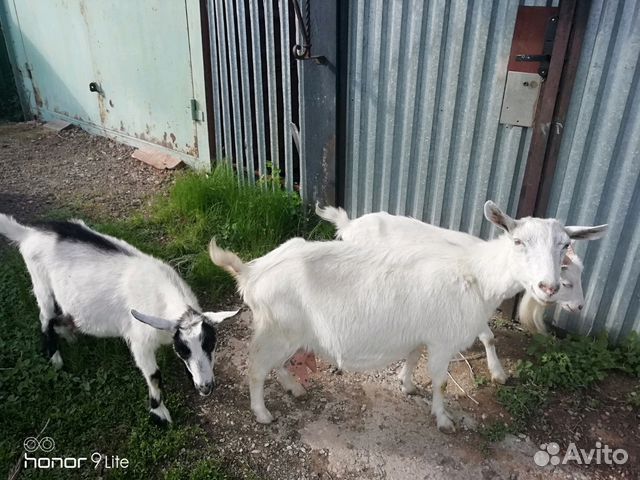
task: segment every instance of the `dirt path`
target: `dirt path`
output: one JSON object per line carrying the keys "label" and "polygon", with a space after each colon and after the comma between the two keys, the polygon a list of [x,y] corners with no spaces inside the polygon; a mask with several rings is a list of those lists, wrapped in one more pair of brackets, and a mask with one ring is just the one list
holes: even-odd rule
{"label": "dirt path", "polygon": [[21,220],[31,220],[52,210],[65,210],[82,211],[96,218],[105,217],[119,218],[139,209],[153,195],[165,191],[172,178],[172,172],[158,171],[130,157],[132,148],[103,137],[93,136],[76,127],[57,132],[45,128],[33,122],[15,124],[0,122],[0,212],[11,213]]}
{"label": "dirt path", "polygon": [[[266,403],[278,420],[270,426],[256,424],[250,409],[246,379],[246,354],[250,331],[250,312],[243,312],[241,320],[221,327],[216,369],[219,386],[214,395],[203,400],[189,392],[204,427],[211,433],[211,455],[222,456],[241,470],[243,465],[258,473],[258,478],[285,479],[321,478],[406,479],[513,479],[608,478],[635,477],[638,467],[622,472],[609,469],[537,466],[533,459],[541,442],[580,439],[586,448],[602,438],[614,445],[640,445],[639,417],[619,401],[625,394],[624,378],[609,386],[618,398],[605,391],[593,393],[602,407],[583,412],[583,406],[593,399],[566,397],[554,405],[526,435],[512,436],[497,444],[489,444],[476,429],[508,417],[497,402],[494,386],[477,386],[474,379],[490,378],[480,344],[467,353],[473,373],[464,361],[452,362],[450,371],[461,387],[480,403],[475,405],[450,381],[447,388],[447,398],[458,422],[458,433],[446,436],[438,431],[429,413],[430,389],[423,358],[416,380],[420,388],[419,396],[402,395],[396,378],[398,365],[370,374],[341,373],[322,362],[306,397],[295,401],[271,378],[266,387]],[[55,133],[29,123],[0,125],[0,212],[9,212],[22,219],[32,219],[49,211],[72,208],[94,217],[123,217],[139,210],[152,195],[165,193],[173,175],[158,171],[130,158],[130,148],[76,129]],[[508,372],[513,373],[517,359],[524,358],[528,339],[521,332],[499,327],[495,330],[498,352]]]}

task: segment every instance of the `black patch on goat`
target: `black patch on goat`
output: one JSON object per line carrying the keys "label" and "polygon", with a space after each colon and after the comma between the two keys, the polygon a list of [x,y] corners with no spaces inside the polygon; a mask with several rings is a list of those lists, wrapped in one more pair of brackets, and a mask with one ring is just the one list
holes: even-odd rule
{"label": "black patch on goat", "polygon": [[149,397],[150,403],[151,410],[152,409],[157,409],[161,404],[161,400],[157,399],[152,396]]}
{"label": "black patch on goat", "polygon": [[62,313],[63,313],[61,308],[55,299],[54,300],[54,314],[58,317],[62,315]]}
{"label": "black patch on goat", "polygon": [[188,360],[191,355],[191,351],[182,338],[180,333],[181,333],[179,328],[174,335],[174,349],[180,358],[184,360],[184,361]]}
{"label": "black patch on goat", "polygon": [[217,339],[216,336],[216,331],[214,327],[205,322],[202,323],[201,338],[201,344],[204,352],[206,352],[210,356],[215,348]]}
{"label": "black patch on goat", "polygon": [[54,329],[55,325],[55,318],[48,320],[46,331],[42,334],[43,342],[43,349],[45,353],[46,357],[50,359],[58,350],[58,336]]}
{"label": "black patch on goat", "polygon": [[156,370],[150,377],[151,380],[155,385],[158,389],[162,389],[162,378],[160,370]]}
{"label": "black patch on goat", "polygon": [[108,239],[102,236],[97,234],[88,228],[78,223],[63,221],[50,221],[37,224],[37,228],[47,231],[55,233],[60,241],[64,241],[76,243],[83,243],[91,246],[99,250],[111,253],[118,253],[126,255],[131,255],[128,251],[117,245]]}

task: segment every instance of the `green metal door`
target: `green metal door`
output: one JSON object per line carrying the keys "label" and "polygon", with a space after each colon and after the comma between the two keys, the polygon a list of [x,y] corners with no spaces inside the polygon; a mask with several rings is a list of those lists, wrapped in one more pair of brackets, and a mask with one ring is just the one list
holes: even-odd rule
{"label": "green metal door", "polygon": [[205,110],[193,112],[192,105],[205,105],[204,77],[201,47],[199,2],[195,0],[138,0],[134,2],[115,0],[86,1],[80,0],[23,0],[19,2],[1,1],[5,7],[4,21],[7,25],[24,89],[28,94],[31,111],[43,120],[60,119],[75,123],[92,132],[114,137],[136,146],[149,145],[172,152],[193,166],[206,168],[210,165]]}

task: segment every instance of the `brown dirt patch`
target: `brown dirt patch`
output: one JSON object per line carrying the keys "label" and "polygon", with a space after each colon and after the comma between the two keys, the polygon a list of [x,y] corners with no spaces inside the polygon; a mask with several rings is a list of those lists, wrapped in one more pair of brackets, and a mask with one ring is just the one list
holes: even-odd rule
{"label": "brown dirt patch", "polygon": [[130,214],[147,205],[151,196],[165,191],[173,176],[173,172],[159,171],[130,157],[133,148],[103,137],[93,136],[74,126],[59,132],[52,131],[35,122],[19,123],[0,123],[0,213],[10,213],[20,220],[31,220],[53,210],[62,210],[72,212],[82,212],[85,217],[98,218],[120,218]]}

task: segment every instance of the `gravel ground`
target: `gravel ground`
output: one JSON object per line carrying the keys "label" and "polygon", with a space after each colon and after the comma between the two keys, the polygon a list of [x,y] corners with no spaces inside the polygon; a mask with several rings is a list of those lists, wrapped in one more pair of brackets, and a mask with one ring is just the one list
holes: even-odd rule
{"label": "gravel ground", "polygon": [[[246,380],[246,352],[250,334],[251,313],[245,310],[238,321],[222,323],[215,373],[220,387],[207,400],[185,391],[199,412],[198,419],[211,434],[212,455],[221,456],[239,472],[254,471],[258,477],[281,480],[314,478],[377,479],[482,479],[639,478],[640,435],[638,415],[619,401],[632,386],[621,376],[613,386],[617,399],[606,386],[592,394],[601,406],[595,412],[580,405],[594,405],[593,398],[562,398],[550,408],[529,431],[490,446],[474,428],[506,418],[506,413],[496,401],[495,387],[475,385],[474,377],[489,377],[481,345],[477,344],[466,355],[470,362],[452,362],[450,371],[462,388],[480,403],[476,405],[450,381],[446,391],[449,405],[457,420],[458,433],[446,436],[438,431],[429,413],[430,390],[423,357],[416,380],[421,394],[407,397],[400,392],[397,378],[398,364],[372,374],[341,373],[322,361],[305,398],[293,400],[272,378],[266,386],[266,403],[278,420],[269,426],[256,424],[250,409]],[[70,209],[88,216],[121,218],[144,209],[152,195],[165,194],[174,174],[158,171],[129,157],[133,149],[104,138],[92,136],[76,128],[55,133],[33,123],[0,125],[0,210],[27,221],[53,210]],[[582,439],[585,448],[592,448],[599,437],[619,446],[636,445],[629,468],[621,469],[557,466],[538,467],[532,459],[542,441],[566,441]],[[507,372],[512,374],[517,360],[525,357],[528,339],[520,332],[507,328],[494,328],[498,351]]]}
{"label": "gravel ground", "polygon": [[133,148],[105,138],[91,135],[76,127],[71,127],[59,132],[49,130],[34,122],[14,124],[0,124],[0,212],[10,213],[20,220],[32,220],[53,210],[71,210],[95,218],[104,217],[121,218],[139,209],[154,195],[165,191],[172,179],[173,172],[159,171],[131,157]]}

